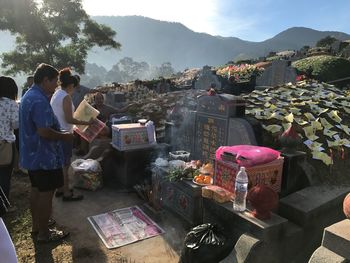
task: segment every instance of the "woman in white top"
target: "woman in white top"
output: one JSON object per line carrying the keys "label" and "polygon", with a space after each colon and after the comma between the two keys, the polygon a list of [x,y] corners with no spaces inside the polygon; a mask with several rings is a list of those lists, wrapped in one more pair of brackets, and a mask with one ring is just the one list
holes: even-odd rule
{"label": "woman in white top", "polygon": [[14,163],[14,156],[15,150],[14,145],[16,138],[14,133],[14,129],[17,129],[19,124],[19,107],[16,101],[17,96],[18,88],[14,80],[9,77],[1,76],[0,79],[0,144],[4,145],[9,143],[12,144],[12,160],[10,164],[0,166],[0,184],[7,198],[9,199],[10,185],[10,181],[13,169]]}
{"label": "woman in white top", "polygon": [[[78,86],[78,81],[71,73],[70,68],[66,68],[61,70],[59,74],[60,88],[56,90],[51,99],[50,103],[55,114],[60,124],[62,130],[68,131],[73,133],[73,125],[88,125],[92,123],[92,120],[88,122],[78,120],[73,117],[74,110],[74,106],[72,102],[71,96],[74,90]],[[64,176],[64,184],[63,189],[56,191],[56,197],[63,196],[63,201],[77,201],[83,199],[83,195],[75,195],[69,188],[68,169],[70,165],[71,161],[72,154],[73,144],[72,142],[63,142],[64,162],[63,172]]]}

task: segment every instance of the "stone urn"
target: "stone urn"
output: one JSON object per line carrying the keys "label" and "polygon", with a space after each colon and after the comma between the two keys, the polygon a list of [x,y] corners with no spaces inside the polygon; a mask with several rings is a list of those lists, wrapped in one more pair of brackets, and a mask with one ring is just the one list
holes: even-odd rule
{"label": "stone urn", "polygon": [[276,192],[270,187],[265,185],[258,185],[254,187],[248,192],[247,199],[250,203],[254,209],[252,212],[252,215],[257,218],[262,220],[266,220],[271,218],[271,211],[277,207],[278,201],[278,196]]}
{"label": "stone urn", "polygon": [[345,215],[349,220],[350,218],[350,192],[345,198],[343,204],[343,211]]}

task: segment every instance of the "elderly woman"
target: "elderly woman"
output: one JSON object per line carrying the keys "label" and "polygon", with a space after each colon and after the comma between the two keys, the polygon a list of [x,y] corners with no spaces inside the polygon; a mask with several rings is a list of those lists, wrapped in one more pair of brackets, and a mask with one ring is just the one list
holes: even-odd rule
{"label": "elderly woman", "polygon": [[[11,175],[12,175],[14,163],[15,145],[16,137],[14,133],[14,129],[17,129],[19,124],[19,107],[16,101],[17,96],[18,88],[14,80],[9,77],[1,76],[0,79],[0,147],[0,153],[1,157],[0,164],[0,184],[8,200],[9,199]],[[9,157],[7,161],[4,157]]]}

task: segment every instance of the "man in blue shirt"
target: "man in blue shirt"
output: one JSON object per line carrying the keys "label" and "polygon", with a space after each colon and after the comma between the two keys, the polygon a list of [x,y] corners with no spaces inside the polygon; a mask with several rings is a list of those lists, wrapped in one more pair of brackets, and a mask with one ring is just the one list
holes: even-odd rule
{"label": "man in blue shirt", "polygon": [[51,107],[49,98],[54,92],[58,84],[58,71],[52,66],[45,64],[40,64],[37,68],[34,75],[34,84],[31,89],[27,91],[21,101],[20,108],[20,123],[19,128],[20,134],[20,166],[28,170],[32,188],[31,195],[32,231],[33,235],[37,235],[37,242],[46,242],[59,240],[66,237],[69,234],[62,231],[49,229],[48,225],[52,210],[52,198],[55,190],[63,185],[63,175],[62,171],[63,163],[63,156],[61,140],[73,140],[72,135],[66,132],[61,132],[60,127]]}

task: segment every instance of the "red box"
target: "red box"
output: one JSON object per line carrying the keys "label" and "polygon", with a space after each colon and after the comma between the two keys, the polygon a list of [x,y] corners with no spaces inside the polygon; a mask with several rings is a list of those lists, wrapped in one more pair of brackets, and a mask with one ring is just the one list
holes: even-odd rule
{"label": "red box", "polygon": [[[257,185],[262,184],[269,186],[277,192],[281,192],[281,188],[283,165],[284,159],[285,158],[281,157],[269,163],[252,167],[246,168],[247,176],[248,174],[249,182],[248,187],[249,189]],[[219,160],[215,160],[215,169],[214,184],[222,187],[226,189],[231,192],[234,192],[235,179],[240,167],[236,163]]]}

